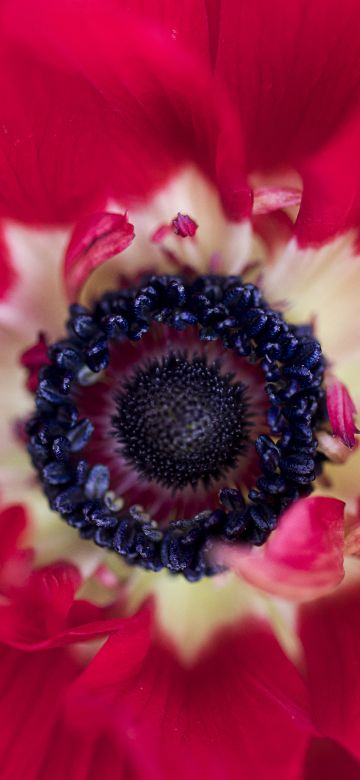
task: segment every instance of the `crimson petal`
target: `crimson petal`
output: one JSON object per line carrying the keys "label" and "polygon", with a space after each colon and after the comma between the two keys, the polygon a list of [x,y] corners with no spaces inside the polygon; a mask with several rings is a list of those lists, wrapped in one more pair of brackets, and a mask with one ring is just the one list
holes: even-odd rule
{"label": "crimson petal", "polygon": [[[112,608],[102,608],[74,597],[81,584],[81,576],[77,568],[71,564],[59,562],[49,566],[33,571],[26,581],[9,593],[7,603],[0,604],[0,641],[13,647],[26,650],[39,650],[87,640],[117,631],[122,623],[122,618],[112,616]],[[122,603],[120,598],[117,605],[117,616]]]}
{"label": "crimson petal", "polygon": [[0,709],[0,753],[1,773],[3,780],[25,777],[29,780],[39,780],[42,763],[46,755],[53,731],[58,723],[60,702],[64,687],[72,681],[78,669],[78,664],[63,652],[58,650],[36,654],[26,654],[0,645],[1,672],[0,691],[1,702]]}
{"label": "crimson petal", "polygon": [[69,717],[78,730],[103,728],[105,733],[114,735],[118,741],[126,739],[135,761],[142,763],[142,772],[158,780],[205,777],[209,780],[220,780],[225,777],[249,777],[260,780],[273,776],[285,780],[298,778],[308,737],[312,730],[308,721],[306,695],[299,673],[282,652],[271,633],[260,623],[250,624],[225,633],[191,666],[183,666],[170,646],[151,639],[152,628],[145,610],[125,622],[122,630],[111,638],[71,687],[67,699]]}
{"label": "crimson petal", "polygon": [[313,739],[310,744],[305,763],[305,770],[301,780],[318,780],[322,777],[326,777],[326,780],[339,780],[341,777],[347,780],[358,780],[360,773],[360,766],[358,762],[354,760],[350,754],[333,741],[326,739]]}
{"label": "crimson petal", "polygon": [[19,539],[27,527],[28,522],[26,510],[21,504],[14,504],[3,509],[0,513],[0,532],[1,536],[0,557],[0,564],[6,563],[17,551]]}
{"label": "crimson petal", "polygon": [[74,300],[91,273],[99,266],[115,255],[123,251],[130,245],[134,238],[134,226],[128,221],[127,214],[122,214],[107,212],[86,215],[77,223],[71,237],[66,253],[64,263],[64,276],[67,293],[70,300]]}
{"label": "crimson petal", "polygon": [[[159,21],[162,4],[138,16],[109,1],[92,0],[90,12],[87,3],[74,3],[69,0],[57,5],[38,0],[30,5],[24,0],[3,4],[4,24],[8,37],[3,51],[2,80],[2,111],[6,132],[0,144],[4,157],[4,183],[0,203],[6,212],[33,221],[55,221],[75,218],[95,203],[102,208],[105,198],[116,197],[127,206],[134,198],[145,197],[186,162],[197,163],[209,176],[227,178],[223,186],[229,188],[229,153],[231,149],[230,171],[236,170],[236,186],[243,194],[249,190],[243,178],[241,131],[237,115],[220,84],[213,79],[204,51],[206,35],[200,33],[200,52],[194,45],[196,35],[188,3],[182,13],[166,12],[164,26]],[[9,38],[21,43],[21,50],[9,43]],[[170,20],[176,18],[179,27],[170,28]]]}
{"label": "crimson petal", "polygon": [[276,0],[270,4],[265,0],[223,0],[219,8],[211,3],[212,15],[218,14],[217,35],[213,48],[217,72],[226,81],[238,108],[244,130],[247,167],[249,171],[267,171],[297,169],[304,178],[304,194],[297,230],[301,243],[324,241],[337,232],[359,224],[360,212],[358,118],[353,112],[360,96],[360,62],[358,54],[360,19],[357,0],[330,0],[326,3],[307,3],[302,0]]}
{"label": "crimson petal", "polygon": [[349,586],[342,589],[336,594],[301,607],[299,630],[304,649],[306,663],[307,683],[310,693],[313,719],[320,733],[340,743],[354,756],[360,761],[360,744],[359,740],[360,718],[360,669],[359,665],[360,653],[360,630],[359,625],[360,591],[358,586]]}

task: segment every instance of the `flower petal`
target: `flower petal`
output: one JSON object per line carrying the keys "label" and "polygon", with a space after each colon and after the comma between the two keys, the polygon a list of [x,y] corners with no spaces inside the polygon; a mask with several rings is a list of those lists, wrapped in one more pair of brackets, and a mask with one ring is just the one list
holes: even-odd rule
{"label": "flower petal", "polygon": [[335,740],[342,745],[360,760],[359,730],[360,726],[360,634],[359,622],[360,591],[358,585],[341,588],[337,594],[301,607],[299,630],[305,653],[307,684],[309,688],[314,722],[320,734]]}
{"label": "flower petal", "polygon": [[[122,618],[112,616],[111,608],[102,608],[83,600],[75,599],[75,595],[81,584],[81,578],[78,569],[71,564],[59,562],[32,572],[28,579],[9,593],[8,602],[0,605],[0,641],[20,649],[37,650],[59,646],[95,638],[117,631],[122,623]],[[121,606],[121,599],[117,604],[117,616]]]}
{"label": "flower petal", "polygon": [[95,734],[93,739],[87,734],[83,736],[69,728],[64,717],[64,698],[66,691],[83,667],[82,660],[62,649],[28,653],[0,646],[0,660],[2,672],[0,684],[0,759],[2,780],[14,780],[25,776],[27,780],[61,780],[65,777],[71,780],[89,780],[100,777],[104,780],[113,780],[115,767],[117,778],[136,778],[121,745],[113,743],[106,734]]}
{"label": "flower petal", "polygon": [[254,194],[253,215],[259,215],[266,214],[281,209],[285,209],[291,206],[300,204],[301,200],[301,189],[287,187],[263,186],[254,189]]}
{"label": "flower petal", "polygon": [[358,762],[354,760],[349,753],[334,742],[327,739],[313,739],[310,744],[308,752],[306,757],[304,775],[301,776],[303,780],[319,780],[320,777],[326,777],[326,780],[339,780],[341,777],[347,780],[358,780],[360,773],[360,766]]}
{"label": "flower petal", "polygon": [[[2,107],[7,133],[2,140],[5,170],[0,203],[8,213],[32,220],[72,219],[95,203],[102,208],[105,198],[115,197],[127,206],[136,199],[144,198],[187,161],[196,162],[210,177],[216,175],[219,138],[226,153],[231,149],[232,170],[235,158],[240,189],[250,190],[243,181],[241,132],[238,118],[223,88],[213,79],[203,45],[194,53],[195,30],[186,12],[164,13],[165,24],[156,22],[162,11],[136,14],[136,8],[127,11],[108,0],[92,0],[90,13],[86,3],[74,3],[68,0],[59,5],[37,0],[30,7],[25,0],[17,0],[3,5],[4,25],[8,35],[30,48],[13,51],[11,45],[4,48]],[[182,29],[170,27],[170,20],[175,17]],[[17,137],[17,157],[9,140]],[[34,84],[26,76],[31,72]]]}
{"label": "flower petal", "polygon": [[29,574],[33,556],[31,550],[19,548],[19,542],[27,529],[29,524],[28,517],[25,507],[19,504],[14,504],[4,508],[0,512],[0,536],[1,540],[0,553],[0,589],[3,594],[22,584],[26,579]]}
{"label": "flower petal", "polygon": [[267,591],[290,599],[299,600],[311,599],[337,586],[344,576],[343,565],[344,535],[343,524],[344,503],[336,499],[317,497],[299,500],[284,513],[277,528],[270,537],[269,541],[261,548],[254,548],[249,551],[240,547],[223,546],[217,551],[216,558],[230,567],[254,585]]}
{"label": "flower petal", "polygon": [[[298,778],[310,727],[307,717],[306,694],[299,674],[283,653],[272,635],[261,623],[250,624],[223,634],[194,665],[186,667],[181,664],[170,647],[158,641],[150,642],[151,622],[143,611],[125,622],[122,631],[110,639],[70,689],[67,699],[67,714],[78,730],[103,728],[105,733],[114,735],[118,742],[126,739],[135,761],[142,762],[142,773],[158,780],[205,777],[209,780],[220,780],[225,777],[249,777],[260,780],[274,776],[288,780]],[[279,733],[282,746],[279,752]]]}
{"label": "flower petal", "polygon": [[276,0],[270,4],[265,0],[245,1],[224,0],[216,11],[218,18],[215,51],[216,69],[230,89],[243,123],[247,169],[253,171],[267,171],[296,169],[303,176],[304,195],[299,217],[298,233],[303,243],[326,240],[330,236],[359,222],[360,211],[358,122],[351,115],[360,95],[360,65],[358,50],[360,21],[357,0],[330,0],[326,3],[305,3],[301,0]]}
{"label": "flower petal", "polygon": [[72,234],[66,253],[64,263],[64,277],[67,293],[70,300],[74,300],[91,273],[107,260],[126,249],[134,239],[134,226],[128,222],[127,214],[120,214],[108,212],[102,212],[83,217],[77,224]]}
{"label": "flower petal", "polygon": [[14,504],[5,508],[0,511],[0,534],[1,538],[0,553],[0,566],[13,557],[18,548],[18,543],[19,539],[25,530],[28,522],[26,510],[21,504],[16,505]]}
{"label": "flower petal", "polygon": [[360,130],[360,113],[355,110],[345,124],[323,146],[300,163],[299,168],[304,184],[304,192],[295,230],[299,245],[311,244],[316,245],[323,243],[336,234],[352,228],[358,228],[360,223],[360,151],[358,142]]}
{"label": "flower petal", "polygon": [[58,650],[36,654],[26,654],[0,645],[1,673],[0,694],[1,698],[0,711],[0,761],[4,780],[25,777],[29,780],[38,780],[41,776],[41,767],[52,742],[52,735],[59,723],[59,710],[64,688],[74,678],[79,666],[71,657]]}
{"label": "flower petal", "polygon": [[74,597],[75,592],[80,583],[80,576],[76,567],[64,563],[51,566],[32,572],[27,582],[13,594],[8,604],[1,604],[0,608],[1,616],[0,641],[21,646],[22,642],[34,643],[56,632],[64,623]]}
{"label": "flower petal", "polygon": [[354,434],[359,432],[354,421],[354,416],[357,412],[356,407],[345,385],[336,379],[331,381],[326,393],[327,403],[327,408],[330,422],[334,435],[339,437],[346,446],[352,448],[355,444],[355,439]]}

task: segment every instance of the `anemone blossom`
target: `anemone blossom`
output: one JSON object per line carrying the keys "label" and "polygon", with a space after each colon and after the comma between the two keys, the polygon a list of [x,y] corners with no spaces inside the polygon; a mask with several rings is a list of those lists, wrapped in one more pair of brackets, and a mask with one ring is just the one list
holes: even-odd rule
{"label": "anemone blossom", "polygon": [[359,777],[360,634],[358,629],[360,532],[356,411],[360,403],[359,180],[360,12],[356,1],[261,0],[160,2],[4,0],[1,6],[0,291],[2,427],[0,543],[0,761],[3,780],[90,779],[304,780]]}

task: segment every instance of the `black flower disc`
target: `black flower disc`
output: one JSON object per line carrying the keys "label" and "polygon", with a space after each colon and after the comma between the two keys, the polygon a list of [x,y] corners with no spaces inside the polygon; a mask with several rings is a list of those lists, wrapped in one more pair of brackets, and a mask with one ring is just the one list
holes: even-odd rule
{"label": "black flower disc", "polygon": [[244,396],[244,386],[240,383],[233,383],[231,375],[222,375],[216,365],[207,365],[204,358],[196,357],[191,360],[185,355],[171,353],[160,361],[155,360],[137,371],[134,377],[128,381],[117,397],[117,415],[113,417],[114,432],[122,446],[122,452],[148,480],[152,479],[177,490],[189,484],[195,487],[201,479],[207,485],[213,479],[217,480],[229,468],[235,465],[237,457],[246,447],[248,426],[246,402]]}
{"label": "black flower disc", "polygon": [[[256,286],[243,283],[240,277],[202,276],[189,283],[177,276],[151,277],[140,287],[105,294],[90,311],[79,305],[71,305],[67,338],[52,345],[48,353],[51,364],[42,369],[36,399],[37,412],[28,423],[29,451],[51,505],[71,526],[78,528],[82,536],[119,553],[126,561],[156,571],[164,567],[191,580],[218,573],[207,552],[216,539],[259,545],[265,542],[283,510],[298,498],[309,494],[323,459],[317,452],[316,429],[324,419],[322,382],[325,362],[310,327],[287,324],[280,313],[271,309]],[[108,371],[112,346],[141,341],[146,332],[162,326],[180,331],[195,328],[200,343],[219,340],[225,349],[231,350],[237,360],[261,366],[268,400],[267,431],[251,442],[248,400],[244,385],[202,357],[171,351],[160,360],[147,360],[118,389],[111,429],[123,454],[141,476],[179,491],[186,486],[207,485],[227,473],[251,447],[256,449],[260,473],[246,497],[241,490],[226,486],[220,490],[218,507],[203,511],[191,518],[157,522],[136,505],[125,506],[112,487],[109,469],[105,463],[91,464],[85,454],[95,432],[90,418],[80,418],[77,400],[79,388],[84,390]]]}

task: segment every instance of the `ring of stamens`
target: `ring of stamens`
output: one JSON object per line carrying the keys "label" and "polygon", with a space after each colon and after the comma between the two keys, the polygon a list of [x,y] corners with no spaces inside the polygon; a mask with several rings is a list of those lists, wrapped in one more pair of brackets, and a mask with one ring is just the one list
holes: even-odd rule
{"label": "ring of stamens", "polygon": [[[280,313],[271,309],[256,286],[243,283],[240,277],[202,276],[188,283],[178,276],[150,277],[141,287],[107,293],[96,303],[92,311],[78,305],[71,306],[67,337],[49,347],[50,365],[42,368],[36,399],[37,412],[28,423],[29,451],[51,505],[71,526],[78,528],[82,537],[92,539],[99,545],[116,551],[129,562],[155,571],[165,567],[174,573],[182,573],[190,581],[217,573],[218,569],[211,561],[208,552],[214,541],[220,539],[258,545],[263,543],[275,526],[282,511],[296,499],[309,493],[316,474],[321,470],[322,456],[317,453],[316,429],[324,419],[322,381],[325,366],[320,347],[308,326],[297,326],[287,323]],[[233,350],[238,359],[260,364],[264,375],[264,382],[269,401],[267,416],[269,435],[259,435],[255,442],[261,473],[246,498],[239,490],[222,488],[218,508],[161,526],[136,505],[123,508],[111,489],[109,469],[103,464],[90,466],[86,458],[86,446],[94,433],[90,419],[80,419],[76,401],[76,388],[91,382],[109,366],[111,343],[129,339],[136,342],[152,327],[154,322],[182,330],[190,326],[197,328],[200,340],[211,341],[220,339],[225,348]]]}

